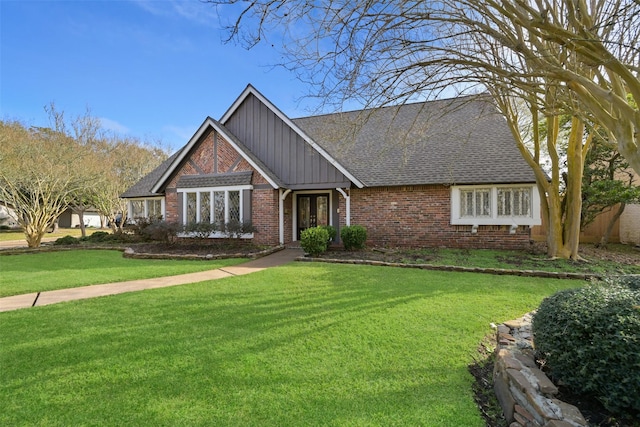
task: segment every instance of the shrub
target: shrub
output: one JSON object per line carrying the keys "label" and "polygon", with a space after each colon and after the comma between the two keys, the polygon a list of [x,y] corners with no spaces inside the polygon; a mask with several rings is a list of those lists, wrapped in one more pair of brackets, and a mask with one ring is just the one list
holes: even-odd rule
{"label": "shrub", "polygon": [[59,238],[54,241],[54,245],[76,245],[80,244],[80,240],[79,239],[69,235]]}
{"label": "shrub", "polygon": [[328,235],[328,240],[327,245],[329,246],[335,238],[337,234],[336,228],[330,225],[325,225],[320,227],[324,229],[327,231]]}
{"label": "shrub", "polygon": [[577,289],[562,291],[544,300],[533,319],[533,329],[535,344],[554,378],[564,383],[572,390],[596,397],[612,413],[625,417],[640,417],[640,362],[640,290],[618,283],[602,283]]}
{"label": "shrub", "polygon": [[111,236],[115,236],[112,234],[107,232],[101,231],[97,231],[90,235],[80,238],[81,241],[94,242],[104,242],[112,240]]}
{"label": "shrub", "polygon": [[345,250],[349,251],[352,250],[363,249],[367,238],[366,228],[357,224],[352,226],[346,226],[342,228],[340,234]]}
{"label": "shrub", "polygon": [[209,236],[217,231],[223,231],[215,224],[204,222],[199,222],[195,223],[190,223],[185,226],[185,232],[189,233],[194,236],[198,238],[203,239],[210,237]]}
{"label": "shrub", "polygon": [[224,229],[225,232],[229,238],[240,238],[242,235],[257,232],[257,228],[253,226],[251,222],[247,221],[243,222],[233,220],[225,224]]}
{"label": "shrub", "polygon": [[155,221],[149,223],[144,227],[139,229],[138,233],[142,236],[153,241],[159,241],[167,243],[172,243],[176,240],[177,234],[183,230],[182,226],[176,223],[164,221]]}
{"label": "shrub", "polygon": [[301,245],[304,251],[313,257],[317,256],[326,251],[329,238],[328,231],[322,227],[314,227],[301,231]]}

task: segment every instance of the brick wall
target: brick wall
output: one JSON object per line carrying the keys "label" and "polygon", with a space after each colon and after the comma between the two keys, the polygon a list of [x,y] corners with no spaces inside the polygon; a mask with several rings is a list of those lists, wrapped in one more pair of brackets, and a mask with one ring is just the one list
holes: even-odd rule
{"label": "brick wall", "polygon": [[[475,234],[471,234],[471,226],[455,226],[450,224],[451,209],[450,204],[450,188],[438,185],[428,186],[381,187],[363,189],[351,189],[351,225],[362,225],[367,228],[369,245],[394,247],[398,246],[419,247],[481,248],[504,249],[520,249],[529,245],[529,227],[519,227],[515,234],[509,234],[509,226],[480,226]],[[340,202],[342,226],[343,199]]]}
{"label": "brick wall", "polygon": [[[251,184],[259,187],[252,191],[252,223],[257,229],[253,241],[258,244],[266,244],[270,245],[279,243],[278,214],[278,191],[268,188],[261,188],[269,182],[245,160],[223,137],[212,132],[207,132],[194,147],[191,154],[176,171],[172,177],[165,191],[165,201],[166,219],[170,222],[178,222],[180,205],[177,192],[177,182],[181,176],[190,175],[253,171]],[[291,197],[288,197],[288,204],[291,211]],[[290,218],[287,226],[291,227]],[[291,232],[289,231],[288,235],[291,240]]]}

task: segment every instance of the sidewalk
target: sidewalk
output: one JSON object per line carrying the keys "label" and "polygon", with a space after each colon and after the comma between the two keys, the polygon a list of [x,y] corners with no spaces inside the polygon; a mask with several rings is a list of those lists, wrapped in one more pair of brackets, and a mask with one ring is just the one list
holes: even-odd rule
{"label": "sidewalk", "polygon": [[284,249],[269,255],[237,265],[206,271],[172,276],[96,285],[26,294],[0,298],[0,312],[45,305],[54,304],[59,302],[84,299],[135,291],[180,285],[218,279],[228,277],[248,274],[291,262],[304,253],[301,249]]}

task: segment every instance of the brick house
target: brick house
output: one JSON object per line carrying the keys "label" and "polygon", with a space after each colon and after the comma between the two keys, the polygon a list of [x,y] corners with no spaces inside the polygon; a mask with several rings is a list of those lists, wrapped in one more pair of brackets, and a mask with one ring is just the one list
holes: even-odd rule
{"label": "brick house", "polygon": [[208,117],[185,146],[122,195],[129,200],[130,217],[161,216],[172,223],[250,221],[258,231],[244,237],[260,244],[285,244],[298,240],[302,229],[318,225],[332,225],[337,228],[356,224],[366,226],[370,245],[389,246],[485,248],[519,248],[529,243],[531,226],[540,224],[540,201],[533,173],[521,157],[504,119],[484,96],[472,96],[374,109],[290,119],[250,84],[218,121]]}

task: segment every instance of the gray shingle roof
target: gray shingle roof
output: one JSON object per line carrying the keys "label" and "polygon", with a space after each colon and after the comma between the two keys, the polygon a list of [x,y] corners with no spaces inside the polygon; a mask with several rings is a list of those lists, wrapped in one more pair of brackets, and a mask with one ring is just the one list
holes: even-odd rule
{"label": "gray shingle roof", "polygon": [[534,174],[519,153],[504,117],[497,112],[486,96],[480,95],[359,111],[293,119],[294,123],[335,158],[358,179],[368,186],[418,185],[423,184],[470,184],[535,182]]}
{"label": "gray shingle roof", "polygon": [[250,185],[253,172],[251,171],[241,172],[220,174],[192,175],[181,176],[178,181],[177,186],[181,188],[217,187],[230,186]]}
{"label": "gray shingle roof", "polygon": [[123,193],[120,197],[124,198],[145,197],[158,196],[163,194],[152,193],[151,189],[162,176],[182,150],[179,150],[168,158],[160,165]]}

